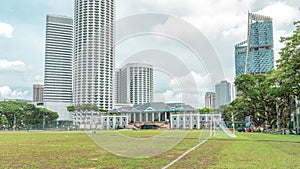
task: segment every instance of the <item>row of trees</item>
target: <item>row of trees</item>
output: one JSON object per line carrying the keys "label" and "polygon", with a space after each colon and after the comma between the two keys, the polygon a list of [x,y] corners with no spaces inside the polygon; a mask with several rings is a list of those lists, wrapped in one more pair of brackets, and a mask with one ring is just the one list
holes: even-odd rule
{"label": "row of trees", "polygon": [[4,127],[7,128],[12,129],[12,128],[16,129],[21,128],[25,129],[25,128],[29,129],[33,127],[40,126],[40,127],[49,125],[55,123],[57,118],[58,118],[58,114],[57,113],[44,108],[39,108],[32,104],[29,104],[25,102],[5,101],[0,101],[0,128]]}
{"label": "row of trees", "polygon": [[245,116],[250,116],[256,126],[260,126],[266,123],[273,128],[287,128],[291,121],[293,121],[294,116],[293,115],[296,109],[297,96],[299,100],[300,82],[300,21],[294,23],[296,28],[292,36],[281,38],[281,42],[285,43],[285,47],[281,49],[280,53],[281,57],[277,62],[277,69],[270,71],[265,74],[259,74],[253,75],[245,74],[238,77],[234,83],[238,92],[237,97],[234,101],[229,104],[222,107],[223,115],[227,120],[231,120],[231,113],[233,112],[236,119],[241,121],[245,120]]}

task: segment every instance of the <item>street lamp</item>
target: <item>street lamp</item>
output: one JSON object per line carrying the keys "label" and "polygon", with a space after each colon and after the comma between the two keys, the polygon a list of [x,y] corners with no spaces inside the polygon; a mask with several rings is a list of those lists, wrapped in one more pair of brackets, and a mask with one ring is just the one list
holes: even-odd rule
{"label": "street lamp", "polygon": [[16,127],[16,120],[15,111],[14,113],[14,118],[13,125],[14,123],[13,128],[14,131]]}
{"label": "street lamp", "polygon": [[233,133],[235,133],[234,118],[234,116],[233,112],[231,113],[232,117],[232,121]]}
{"label": "street lamp", "polygon": [[44,131],[45,125],[45,112],[43,112],[43,124],[42,128]]}
{"label": "street lamp", "polygon": [[296,107],[295,105],[296,109],[296,125],[297,123],[296,128],[296,134],[300,134],[299,127],[299,113],[300,115],[299,108],[299,103],[298,96],[295,96]]}

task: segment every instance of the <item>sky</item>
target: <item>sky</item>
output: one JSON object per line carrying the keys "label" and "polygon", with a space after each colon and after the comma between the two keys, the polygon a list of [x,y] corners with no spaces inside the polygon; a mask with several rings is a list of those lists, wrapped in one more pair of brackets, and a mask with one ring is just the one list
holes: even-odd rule
{"label": "sky", "polygon": [[[187,69],[162,69],[156,68],[154,74],[154,101],[178,102],[183,101],[187,102],[195,107],[204,107],[204,95],[206,91],[214,91],[215,82],[211,81],[211,73],[207,70],[218,69],[223,71],[225,80],[234,82],[234,45],[246,39],[247,29],[247,12],[249,11],[273,17],[274,46],[275,60],[280,57],[278,53],[283,46],[279,41],[280,37],[291,35],[294,29],[293,22],[300,19],[299,0],[185,0],[116,0],[116,21],[135,15],[150,13],[157,13],[172,16],[178,20],[184,20],[185,24],[174,27],[170,19],[163,25],[157,25],[152,29],[159,30],[164,30],[165,34],[145,34],[128,38],[116,45],[116,68],[128,62],[137,61],[146,62],[151,55],[159,56],[154,64],[175,66],[175,61],[170,61],[169,58],[174,58],[178,60],[176,63],[184,65]],[[0,0],[0,99],[32,99],[32,84],[43,84],[44,59],[45,55],[45,27],[47,14],[59,14],[73,17],[73,0]],[[174,38],[165,35],[176,29],[182,28],[182,35],[188,34],[186,26],[195,28],[206,37],[205,42],[210,44],[214,50],[220,62],[220,66],[196,61],[195,55],[190,48]],[[125,28],[116,26],[117,32],[125,29],[134,30],[141,27],[142,21],[130,25]]]}

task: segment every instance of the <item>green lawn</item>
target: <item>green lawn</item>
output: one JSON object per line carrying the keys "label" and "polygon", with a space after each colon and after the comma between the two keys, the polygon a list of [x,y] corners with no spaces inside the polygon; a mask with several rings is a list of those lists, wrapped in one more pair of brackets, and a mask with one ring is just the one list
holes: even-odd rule
{"label": "green lawn", "polygon": [[[148,158],[131,158],[121,157],[105,151],[98,146],[83,132],[52,132],[0,132],[0,168],[152,168],[161,168],[168,164],[189,149],[199,143],[199,139],[200,131],[190,131],[182,141],[174,148],[162,154]],[[286,135],[276,135],[256,133],[237,133],[237,139],[226,137],[215,137],[209,140],[173,165],[169,168],[300,168],[300,136]],[[147,138],[160,135],[165,131],[158,130],[150,130],[148,131],[120,131],[121,134],[131,137],[143,137]]]}

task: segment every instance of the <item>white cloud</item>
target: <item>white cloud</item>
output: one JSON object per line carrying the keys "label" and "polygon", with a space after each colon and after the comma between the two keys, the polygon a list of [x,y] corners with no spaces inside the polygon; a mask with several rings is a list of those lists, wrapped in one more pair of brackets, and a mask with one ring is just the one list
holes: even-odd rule
{"label": "white cloud", "polygon": [[157,91],[155,91],[154,96],[154,101],[173,102],[182,102],[187,103],[195,107],[196,108],[204,106],[204,100],[205,92],[209,91],[213,91],[213,84],[211,84],[211,80],[208,74],[204,76],[202,76],[192,71],[188,74],[184,76],[178,77],[171,80],[170,81],[168,85],[169,89],[163,92]]}
{"label": "white cloud", "polygon": [[299,16],[298,6],[294,7],[287,5],[287,3],[285,2],[278,2],[271,4],[260,10],[256,12],[254,13],[256,13],[269,16],[273,19],[273,24],[275,29],[281,29],[291,25]]}
{"label": "white cloud", "polygon": [[166,90],[165,92],[161,92],[157,91],[154,92],[154,101],[157,102],[182,102],[182,97],[181,93],[177,93],[171,90]]}
{"label": "white cloud", "polygon": [[247,23],[247,11],[252,7],[255,2],[255,0],[242,1],[238,0],[221,0],[217,1],[197,0],[163,0],[165,1],[157,0],[142,0],[143,5],[147,7],[146,10],[144,7],[143,11],[150,10],[148,11],[154,10],[157,12],[167,13],[178,16],[187,21],[195,26],[206,36],[210,39],[217,39],[224,29],[225,30],[237,27],[243,23]]}
{"label": "white cloud", "polygon": [[[228,39],[239,40],[243,39],[242,38],[246,39],[247,31],[247,22],[245,22],[245,23],[235,27],[225,30],[222,33],[222,35]],[[239,43],[238,41],[237,43]]]}
{"label": "white cloud", "polygon": [[22,99],[26,98],[26,97],[28,93],[28,91],[14,90],[13,90],[8,86],[0,86],[0,97],[1,101],[3,99]]}
{"label": "white cloud", "polygon": [[11,38],[12,36],[13,31],[13,27],[9,24],[1,22],[0,23],[0,37],[3,36],[1,37]]}
{"label": "white cloud", "polygon": [[26,70],[27,68],[26,64],[22,61],[18,60],[14,61],[9,61],[5,59],[0,59],[0,72],[11,72],[9,71],[18,72],[22,72]]}
{"label": "white cloud", "polygon": [[285,37],[290,36],[292,35],[292,31],[290,32],[288,32],[284,30],[276,30],[274,33],[274,59],[275,61],[279,59],[280,57],[279,53],[281,48],[285,47],[284,46],[284,43],[281,43],[280,40],[281,37]]}
{"label": "white cloud", "polygon": [[34,77],[34,81],[40,82],[43,81],[43,76],[39,75],[35,75]]}

